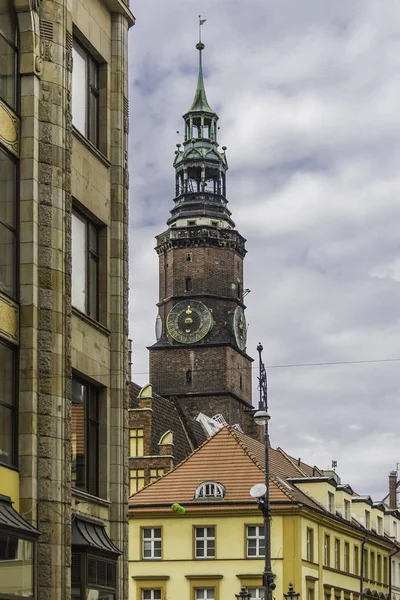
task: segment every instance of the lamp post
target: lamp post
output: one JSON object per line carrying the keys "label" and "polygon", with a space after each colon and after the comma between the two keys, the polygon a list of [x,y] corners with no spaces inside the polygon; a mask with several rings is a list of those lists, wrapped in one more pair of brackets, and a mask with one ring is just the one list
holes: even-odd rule
{"label": "lamp post", "polygon": [[295,592],[294,589],[293,585],[290,581],[288,592],[285,594],[283,594],[285,599],[286,600],[298,600],[300,595],[300,594]]}
{"label": "lamp post", "polygon": [[262,360],[262,356],[263,346],[259,342],[257,349],[259,356],[259,406],[257,411],[254,415],[254,419],[257,424],[264,426],[265,465],[265,493],[259,501],[259,506],[263,513],[264,517],[265,561],[263,577],[264,596],[264,600],[272,600],[272,592],[276,587],[271,566],[271,520],[269,490],[269,450],[270,442],[269,437],[268,424],[270,417],[268,413],[267,390],[267,376],[265,366]]}
{"label": "lamp post", "polygon": [[251,594],[247,591],[246,587],[241,587],[239,594],[235,594],[236,599],[239,600],[249,600],[251,596]]}

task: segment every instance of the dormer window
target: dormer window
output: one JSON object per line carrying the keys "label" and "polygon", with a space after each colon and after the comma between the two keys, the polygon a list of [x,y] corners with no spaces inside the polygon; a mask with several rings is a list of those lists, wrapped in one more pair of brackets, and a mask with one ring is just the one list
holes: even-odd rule
{"label": "dormer window", "polygon": [[223,499],[225,494],[225,488],[221,484],[211,481],[204,482],[196,489],[195,496],[196,499]]}

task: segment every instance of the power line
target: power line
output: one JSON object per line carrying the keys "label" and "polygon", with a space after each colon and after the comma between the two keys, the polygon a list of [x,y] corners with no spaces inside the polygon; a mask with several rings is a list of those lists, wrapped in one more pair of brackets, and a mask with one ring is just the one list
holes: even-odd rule
{"label": "power line", "polygon": [[[343,366],[369,364],[376,364],[400,362],[400,357],[397,358],[376,359],[341,361],[334,361],[302,363],[275,364],[267,365],[265,369],[280,369],[301,368],[305,368],[325,366]],[[239,369],[235,365],[234,367],[218,368],[210,368],[192,369],[192,373],[223,372],[231,370],[238,370],[242,371],[251,370],[258,370],[258,366],[250,366]],[[84,373],[85,376],[97,379],[103,377],[109,377],[116,374],[120,374],[120,370],[113,370],[111,368],[108,372]],[[43,373],[40,375],[35,375],[26,378],[35,380],[41,377],[49,379],[65,377],[65,374],[53,374]],[[132,372],[132,375],[149,375],[149,371],[143,372]]]}

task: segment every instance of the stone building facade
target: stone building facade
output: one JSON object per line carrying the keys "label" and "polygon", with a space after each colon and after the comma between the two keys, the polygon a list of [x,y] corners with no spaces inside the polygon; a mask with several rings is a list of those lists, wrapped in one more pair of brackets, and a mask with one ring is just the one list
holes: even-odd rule
{"label": "stone building facade", "polygon": [[0,0],[0,228],[0,506],[0,597],[32,597],[45,600],[95,597],[127,599],[127,528],[126,517],[128,490],[127,448],[128,370],[127,258],[128,200],[127,142],[128,131],[127,36],[134,19],[126,0]]}

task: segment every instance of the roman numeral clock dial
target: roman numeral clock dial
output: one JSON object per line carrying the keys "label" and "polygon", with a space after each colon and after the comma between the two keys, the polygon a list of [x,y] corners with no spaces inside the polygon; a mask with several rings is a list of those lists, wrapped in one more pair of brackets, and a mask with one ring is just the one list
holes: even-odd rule
{"label": "roman numeral clock dial", "polygon": [[194,300],[186,300],[178,303],[172,308],[167,317],[167,329],[171,337],[176,341],[186,344],[196,343],[205,337],[211,329],[213,325],[213,320],[211,312],[202,302]]}

